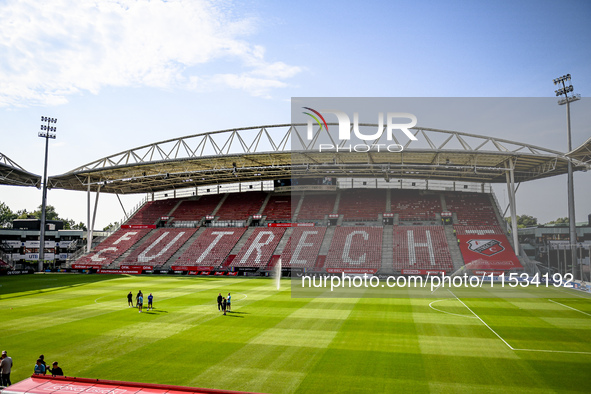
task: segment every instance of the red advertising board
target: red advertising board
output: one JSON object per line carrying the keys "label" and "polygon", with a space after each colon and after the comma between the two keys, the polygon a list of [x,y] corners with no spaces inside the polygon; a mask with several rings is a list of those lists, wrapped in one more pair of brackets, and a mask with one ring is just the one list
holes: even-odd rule
{"label": "red advertising board", "polygon": [[72,269],[101,269],[102,267],[102,265],[96,265],[78,264],[72,264]]}
{"label": "red advertising board", "polygon": [[99,269],[96,273],[103,274],[131,274],[135,275],[137,274],[141,274],[142,270],[137,270],[109,269]]}
{"label": "red advertising board", "polygon": [[156,227],[156,225],[121,225],[121,229],[155,229]]}
{"label": "red advertising board", "polygon": [[216,272],[213,274],[217,276],[221,276],[225,275],[225,272],[219,271],[217,272]]}
{"label": "red advertising board", "polygon": [[171,267],[173,271],[211,271],[215,268],[212,266],[173,266]]}
{"label": "red advertising board", "polygon": [[439,270],[415,269],[402,269],[401,272],[404,275],[429,275],[433,276],[434,275],[438,276],[442,274],[446,275],[445,274],[446,270]]}
{"label": "red advertising board", "polygon": [[509,242],[505,236],[500,234],[486,234],[482,235],[474,234],[469,235],[458,235],[459,243],[462,254],[465,264],[468,269],[489,270],[500,270],[521,269],[523,268],[515,254]]}
{"label": "red advertising board", "polygon": [[325,270],[329,273],[335,273],[356,274],[362,274],[366,273],[371,274],[375,274],[377,271],[377,269],[355,268],[328,268]]}
{"label": "red advertising board", "polygon": [[120,269],[127,270],[152,270],[153,268],[153,266],[145,265],[122,265],[121,264]]}
{"label": "red advertising board", "polygon": [[267,226],[270,227],[313,227],[316,225],[313,223],[268,223]]}
{"label": "red advertising board", "polygon": [[237,276],[238,272],[236,271],[234,272],[228,272],[227,275],[230,276]]}

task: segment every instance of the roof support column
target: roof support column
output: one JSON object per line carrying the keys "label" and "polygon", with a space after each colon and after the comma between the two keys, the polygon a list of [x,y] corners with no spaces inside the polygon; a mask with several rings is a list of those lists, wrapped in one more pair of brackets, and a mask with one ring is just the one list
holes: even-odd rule
{"label": "roof support column", "polygon": [[[125,218],[126,222],[129,218],[126,212],[121,200],[119,196],[119,194],[116,194],[118,200],[123,211]],[[120,226],[122,224],[121,222]]]}
{"label": "roof support column", "polygon": [[91,191],[90,178],[89,176],[87,183],[88,181],[87,190],[87,253],[90,252],[90,246],[92,244],[88,242],[91,226],[91,218],[90,213],[91,201],[90,203],[91,198],[90,191]]}
{"label": "roof support column", "polygon": [[94,227],[95,223],[97,207],[100,194],[101,184],[99,184],[97,189],[94,208],[92,218],[92,222],[90,227],[89,227],[87,239],[87,253],[90,252],[91,246],[92,246],[93,232]]}
{"label": "roof support column", "polygon": [[515,254],[519,257],[518,226],[517,228],[516,208],[515,188],[514,173],[514,167],[512,159],[509,159],[508,164],[508,168],[506,172],[507,187],[510,206],[512,231]]}

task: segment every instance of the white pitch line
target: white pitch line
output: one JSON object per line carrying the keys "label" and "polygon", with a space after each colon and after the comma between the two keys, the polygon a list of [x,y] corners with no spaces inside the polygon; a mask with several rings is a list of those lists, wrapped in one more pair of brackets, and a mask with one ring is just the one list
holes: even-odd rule
{"label": "white pitch line", "polygon": [[473,316],[463,315],[449,312],[438,309],[432,306],[432,304],[440,301],[444,301],[447,299],[439,299],[441,300],[436,300],[431,302],[429,305],[429,307],[436,311],[438,311],[444,313],[461,317],[470,318],[476,318]]}
{"label": "white pitch line", "polygon": [[511,350],[516,351],[544,352],[549,353],[577,354],[587,355],[591,355],[591,352],[575,351],[552,350],[538,349],[518,349],[514,348],[510,345],[497,333],[485,322],[474,312],[449,289],[447,290],[459,301],[491,331],[508,346]]}
{"label": "white pitch line", "polygon": [[550,299],[547,300],[549,301],[567,308],[581,313],[591,317],[591,314],[587,313],[577,309],[563,304],[552,300]]}
{"label": "white pitch line", "polygon": [[589,300],[591,298],[577,294],[576,293],[575,291],[565,291],[560,289],[553,286],[552,287],[548,287],[555,290],[566,294],[573,295],[577,297]]}
{"label": "white pitch line", "polygon": [[474,312],[462,301],[450,290],[448,289],[449,292],[460,302],[475,316],[491,331],[508,346],[511,350],[516,350],[510,345],[509,345],[507,341],[506,341],[495,331],[485,322]]}
{"label": "white pitch line", "polygon": [[591,355],[591,352],[573,351],[550,350],[530,349],[512,349],[515,351],[521,351],[540,352],[558,353],[573,354],[578,354]]}

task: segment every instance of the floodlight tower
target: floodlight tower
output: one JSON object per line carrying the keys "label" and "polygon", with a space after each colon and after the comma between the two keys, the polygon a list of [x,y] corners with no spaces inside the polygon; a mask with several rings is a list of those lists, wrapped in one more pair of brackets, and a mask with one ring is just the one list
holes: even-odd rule
{"label": "floodlight tower", "polygon": [[[573,168],[571,159],[567,157],[568,161],[568,206],[569,228],[569,242],[571,251],[571,255],[573,276],[576,278],[576,271],[575,266],[577,261],[576,248],[576,244],[577,240],[576,235],[575,209]],[[572,84],[566,87],[566,82],[571,80],[571,74],[567,74],[553,80],[555,85],[561,85],[562,87],[555,91],[557,97],[564,95],[566,97],[558,101],[559,106],[566,104],[567,114],[567,136],[568,152],[570,153],[572,150],[571,125],[570,120],[570,102],[576,101],[580,99],[580,95],[572,93],[574,89]],[[570,91],[572,95],[567,95]]]}
{"label": "floodlight tower", "polygon": [[42,116],[40,121],[48,123],[41,125],[41,132],[38,133],[38,136],[46,139],[45,144],[45,152],[44,173],[42,193],[42,206],[41,219],[39,249],[38,271],[43,271],[44,253],[45,240],[46,214],[47,184],[47,174],[48,152],[48,140],[57,138],[55,134],[57,127],[51,125],[56,123],[58,119]]}

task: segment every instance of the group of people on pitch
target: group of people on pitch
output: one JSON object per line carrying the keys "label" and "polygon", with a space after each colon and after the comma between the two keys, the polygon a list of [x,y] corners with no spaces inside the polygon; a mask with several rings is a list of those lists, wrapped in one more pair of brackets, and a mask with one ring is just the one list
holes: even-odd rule
{"label": "group of people on pitch", "polygon": [[[143,294],[140,289],[136,296],[136,305],[139,311],[139,313],[141,313],[143,308],[143,303],[144,299]],[[148,300],[147,310],[153,310],[153,296],[151,292],[147,298]],[[133,295],[131,291],[130,291],[127,296],[128,303],[129,307],[134,307],[133,302]]]}
{"label": "group of people on pitch", "polygon": [[53,376],[64,376],[62,369],[58,366],[58,362],[54,361],[51,368],[47,366],[44,360],[44,355],[42,354],[38,358],[34,367],[34,374],[39,375],[44,375],[49,372]]}
{"label": "group of people on pitch", "polygon": [[231,311],[231,295],[229,292],[227,298],[222,296],[220,292],[217,298],[218,310],[219,311],[223,311],[223,314],[226,315],[226,311]]}

